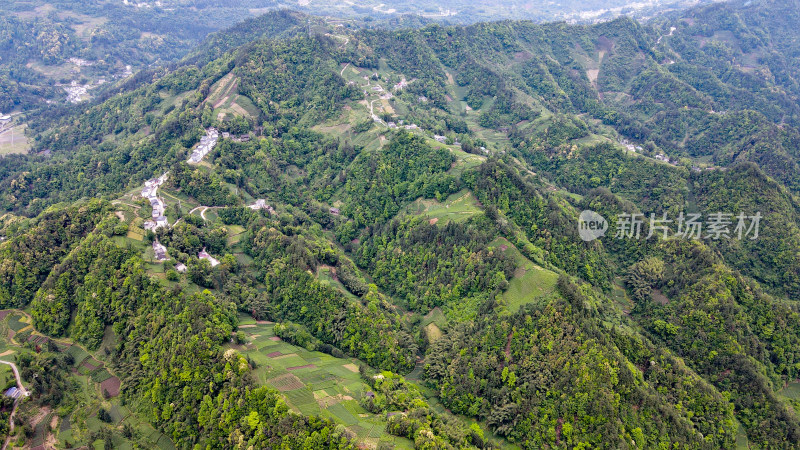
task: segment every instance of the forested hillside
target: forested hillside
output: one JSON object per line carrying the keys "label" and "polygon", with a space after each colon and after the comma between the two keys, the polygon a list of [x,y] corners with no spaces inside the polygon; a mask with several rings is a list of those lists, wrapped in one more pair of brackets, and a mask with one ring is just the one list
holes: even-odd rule
{"label": "forested hillside", "polygon": [[[0,326],[2,359],[18,364],[31,395],[18,403],[15,445],[208,448],[642,448],[798,448],[800,440],[800,204],[797,185],[800,154],[799,2],[720,3],[638,22],[626,17],[592,25],[514,21],[387,30],[359,29],[293,12],[270,13],[214,35],[178,64],[145,72],[106,98],[72,111],[48,109],[30,123],[31,153],[0,158]],[[588,241],[578,223],[588,209],[606,218],[609,229]],[[697,215],[704,229],[687,234],[685,219]],[[637,217],[642,221],[626,238],[620,224]]]}

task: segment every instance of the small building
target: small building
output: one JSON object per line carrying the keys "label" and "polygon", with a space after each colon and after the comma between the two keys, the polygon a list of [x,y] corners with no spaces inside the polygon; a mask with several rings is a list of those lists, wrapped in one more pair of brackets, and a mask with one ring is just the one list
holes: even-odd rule
{"label": "small building", "polygon": [[167,248],[163,245],[156,239],[152,245],[156,259],[159,261],[165,261],[168,259],[167,254]]}
{"label": "small building", "polygon": [[222,132],[222,137],[225,139],[230,138],[230,133],[228,132]]}
{"label": "small building", "polygon": [[250,135],[248,134],[245,134],[241,135],[240,138],[239,138],[241,142],[249,142],[250,140]]}
{"label": "small building", "polygon": [[340,215],[340,210],[339,208],[331,207],[329,210],[329,211],[332,215],[336,215],[336,216]]}
{"label": "small building", "polygon": [[215,267],[221,263],[216,259],[206,252],[205,248],[200,252],[198,254],[198,258],[208,260],[211,265],[211,267]]}
{"label": "small building", "polygon": [[391,129],[397,128],[397,124],[394,122],[388,122],[388,124],[387,124],[389,128],[393,128]]}
{"label": "small building", "polygon": [[180,273],[185,273],[187,269],[186,265],[183,264],[183,263],[179,263],[175,265],[175,270]]}
{"label": "small building", "polygon": [[155,231],[157,227],[156,222],[151,220],[150,220],[144,222],[143,227],[146,231]]}
{"label": "small building", "polygon": [[168,222],[166,217],[162,215],[163,216],[158,216],[155,221],[156,223],[156,228],[164,227],[168,227]]}
{"label": "small building", "polygon": [[444,143],[446,142],[446,137],[444,136],[438,135],[434,135],[434,138],[437,142]]}
{"label": "small building", "polygon": [[7,115],[2,115],[4,116],[0,116],[0,125],[4,126],[10,123],[12,119],[11,116]]}
{"label": "small building", "polygon": [[264,209],[268,206],[265,201],[264,199],[257,199],[254,204],[247,206],[251,209],[255,210]]}
{"label": "small building", "polygon": [[22,392],[16,387],[12,387],[7,390],[4,392],[4,396],[16,399],[22,396]]}
{"label": "small building", "polygon": [[274,208],[272,206],[268,205],[264,199],[257,199],[255,203],[247,207],[253,210],[267,210],[270,214],[274,214],[275,212]]}
{"label": "small building", "polygon": [[164,212],[163,206],[159,203],[155,205],[154,204],[152,211],[152,219],[158,222],[158,218],[163,216]]}

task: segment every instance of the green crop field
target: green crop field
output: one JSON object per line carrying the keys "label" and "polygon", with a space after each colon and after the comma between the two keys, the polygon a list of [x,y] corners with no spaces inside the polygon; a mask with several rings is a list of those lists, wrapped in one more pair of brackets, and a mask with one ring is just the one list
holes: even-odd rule
{"label": "green crop field", "polygon": [[481,213],[481,211],[475,198],[468,190],[463,190],[449,196],[444,202],[440,202],[434,199],[419,199],[409,205],[406,209],[407,214],[423,215],[429,218],[435,223],[442,225],[450,221],[460,222]]}
{"label": "green crop field", "polygon": [[497,238],[490,245],[501,248],[505,247],[504,253],[513,257],[517,264],[517,269],[510,281],[507,289],[501,297],[509,311],[515,312],[523,305],[555,294],[558,274],[537,265],[526,258],[508,241],[504,238]]}
{"label": "green crop field", "polygon": [[26,319],[19,315],[14,315],[9,317],[8,321],[8,325],[14,332],[18,332],[29,325],[29,323],[22,321]]}
{"label": "green crop field", "polygon": [[275,339],[274,324],[259,323],[243,315],[239,330],[246,334],[250,345],[240,350],[258,364],[255,374],[259,381],[281,391],[291,408],[303,414],[314,414],[328,418],[347,427],[363,442],[376,445],[379,440],[395,443],[397,449],[414,448],[411,441],[389,435],[385,432],[386,421],[384,417],[369,413],[358,402],[370,388],[360,379],[357,360],[334,357],[320,352],[311,352],[303,348]]}

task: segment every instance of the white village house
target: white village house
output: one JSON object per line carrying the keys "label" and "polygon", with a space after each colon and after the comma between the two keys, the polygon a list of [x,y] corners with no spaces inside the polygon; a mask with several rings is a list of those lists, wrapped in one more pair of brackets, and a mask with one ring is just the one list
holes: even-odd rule
{"label": "white village house", "polygon": [[214,267],[220,264],[219,260],[216,259],[206,252],[205,248],[204,247],[202,251],[198,253],[198,258],[208,260],[211,265],[211,267]]}

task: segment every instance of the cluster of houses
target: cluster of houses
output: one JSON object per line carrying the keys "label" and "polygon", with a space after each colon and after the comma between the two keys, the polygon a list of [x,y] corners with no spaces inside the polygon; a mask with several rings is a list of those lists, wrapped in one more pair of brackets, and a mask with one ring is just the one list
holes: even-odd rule
{"label": "cluster of houses", "polygon": [[198,146],[194,149],[187,162],[190,164],[197,164],[213,149],[217,142],[220,134],[216,128],[211,127],[206,130],[206,135],[201,138]]}
{"label": "cluster of houses", "polygon": [[272,206],[268,205],[264,199],[257,199],[254,204],[248,206],[248,208],[252,209],[253,210],[266,210],[270,215],[275,214],[275,210]]}
{"label": "cluster of houses", "polygon": [[69,86],[65,86],[63,87],[67,94],[67,101],[71,103],[75,104],[79,103],[88,97],[88,90],[91,85],[79,85],[77,81],[73,79]]}
{"label": "cluster of houses", "polygon": [[225,139],[231,139],[232,141],[239,142],[249,142],[250,140],[250,135],[248,134],[237,135],[229,133],[230,132],[222,132],[222,138]]}
{"label": "cluster of houses", "polygon": [[82,67],[92,66],[94,64],[93,63],[84,59],[75,57],[71,57],[68,61],[77,66]]}
{"label": "cluster of houses", "polygon": [[667,156],[663,154],[657,154],[653,157],[656,159],[676,166],[679,164],[679,161],[675,159],[670,158]]}
{"label": "cluster of houses", "polygon": [[[403,90],[406,87],[411,83],[408,81],[403,77],[400,82],[395,85],[394,88],[397,91]],[[410,81],[413,82],[414,80]]]}
{"label": "cluster of houses", "polygon": [[640,146],[637,146],[631,143],[627,140],[623,138],[620,142],[620,144],[624,146],[628,151],[635,152],[640,152],[644,149]]}
{"label": "cluster of houses", "polygon": [[152,179],[145,182],[145,186],[141,193],[144,198],[148,199],[152,208],[152,219],[145,222],[143,226],[145,230],[155,231],[159,228],[169,226],[165,214],[165,209],[166,207],[164,201],[157,196],[157,190],[166,180],[169,172],[165,172],[161,177]]}

